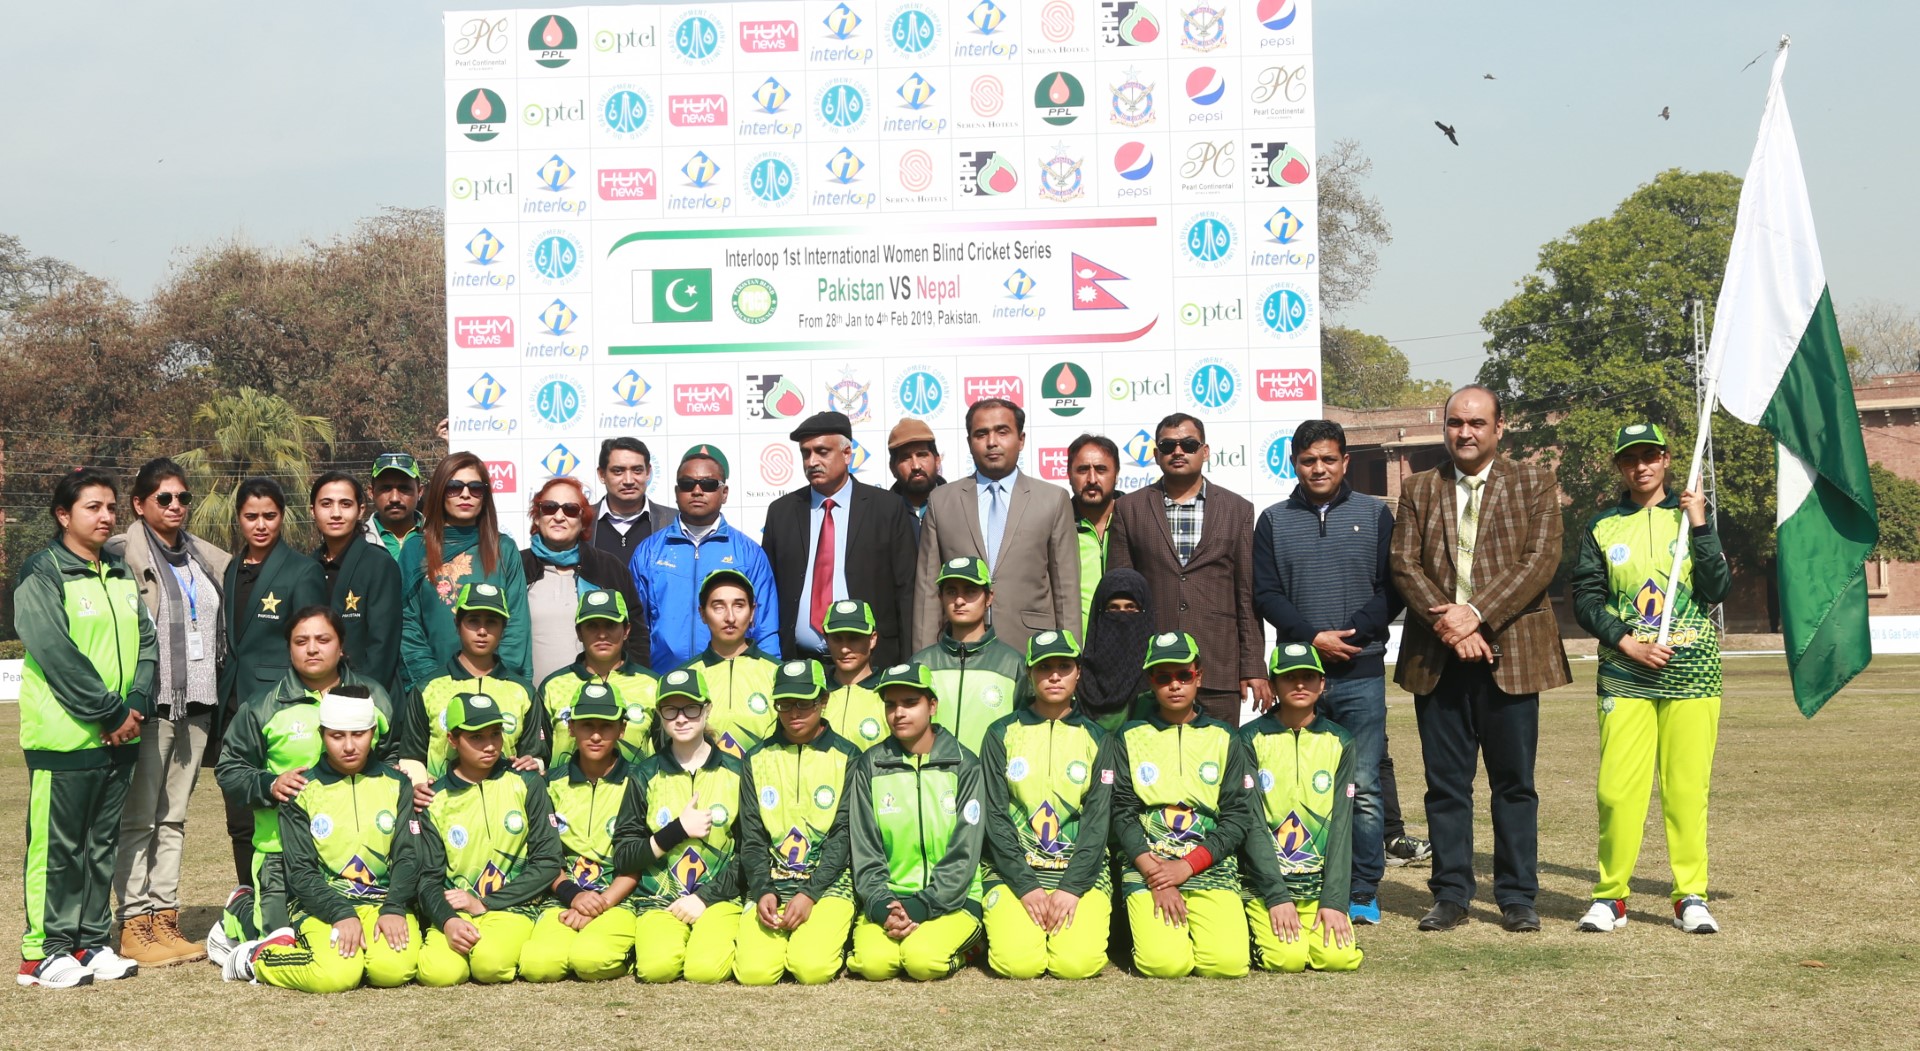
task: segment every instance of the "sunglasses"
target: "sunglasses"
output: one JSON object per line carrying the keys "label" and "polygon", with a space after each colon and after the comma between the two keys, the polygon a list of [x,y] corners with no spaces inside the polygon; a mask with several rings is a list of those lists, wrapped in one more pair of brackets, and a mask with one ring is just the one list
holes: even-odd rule
{"label": "sunglasses", "polygon": [[680,705],[661,704],[655,709],[662,723],[684,718],[690,721],[697,720],[702,717],[708,705],[703,702],[698,702]]}
{"label": "sunglasses", "polygon": [[193,497],[191,492],[182,491],[178,493],[168,492],[159,492],[152,497],[153,501],[161,508],[168,508],[177,500],[182,507],[187,507],[192,503]]}
{"label": "sunglasses", "polygon": [[1161,455],[1168,455],[1177,449],[1188,454],[1197,453],[1203,444],[1199,439],[1191,437],[1178,439],[1163,438],[1156,441],[1156,448]]}
{"label": "sunglasses", "polygon": [[484,496],[491,492],[491,485],[489,481],[473,481],[453,480],[446,483],[446,492],[450,495],[458,495],[464,491],[475,495]]}
{"label": "sunglasses", "polygon": [[539,515],[548,517],[560,512],[568,518],[580,518],[584,510],[580,504],[572,502],[561,503],[549,500],[544,500],[536,503],[535,508]]}
{"label": "sunglasses", "polygon": [[682,477],[677,479],[676,484],[678,491],[688,493],[698,490],[708,493],[716,493],[723,483],[719,479],[711,478],[694,478]]}
{"label": "sunglasses", "polygon": [[1150,673],[1150,681],[1157,686],[1166,686],[1176,682],[1185,683],[1193,681],[1195,674],[1193,670],[1184,668],[1176,670],[1161,670]]}
{"label": "sunglasses", "polygon": [[777,713],[786,713],[811,709],[817,707],[823,702],[824,698],[801,699],[793,698],[783,698],[774,700],[773,707]]}

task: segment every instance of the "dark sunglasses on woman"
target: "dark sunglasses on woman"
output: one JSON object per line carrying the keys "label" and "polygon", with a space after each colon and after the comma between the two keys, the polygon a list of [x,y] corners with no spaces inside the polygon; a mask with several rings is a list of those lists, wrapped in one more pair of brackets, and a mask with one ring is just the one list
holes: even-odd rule
{"label": "dark sunglasses on woman", "polygon": [[160,492],[151,497],[160,508],[168,508],[176,499],[183,508],[189,506],[193,499],[191,492],[182,491],[178,493],[168,492]]}
{"label": "dark sunglasses on woman", "polygon": [[483,497],[491,493],[491,485],[489,481],[475,481],[453,480],[446,483],[446,491],[450,494],[458,494],[464,491]]}
{"label": "dark sunglasses on woman", "polygon": [[560,513],[569,518],[580,518],[584,509],[580,504],[572,502],[563,503],[549,500],[543,500],[535,504],[536,511],[542,516],[549,516]]}

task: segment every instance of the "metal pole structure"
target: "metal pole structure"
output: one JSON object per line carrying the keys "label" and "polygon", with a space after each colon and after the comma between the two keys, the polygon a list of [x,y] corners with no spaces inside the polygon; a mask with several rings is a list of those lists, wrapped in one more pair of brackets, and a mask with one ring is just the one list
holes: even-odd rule
{"label": "metal pole structure", "polygon": [[[1694,360],[1697,412],[1700,419],[1708,419],[1713,407],[1706,402],[1709,396],[1705,365],[1709,345],[1705,317],[1705,301],[1696,297],[1691,303],[1691,310],[1694,333]],[[1703,461],[1700,474],[1703,497],[1705,501],[1710,525],[1717,533],[1717,489],[1711,432],[1709,429],[1701,446]],[[1724,635],[1724,604],[1714,604],[1710,615],[1718,633]]]}

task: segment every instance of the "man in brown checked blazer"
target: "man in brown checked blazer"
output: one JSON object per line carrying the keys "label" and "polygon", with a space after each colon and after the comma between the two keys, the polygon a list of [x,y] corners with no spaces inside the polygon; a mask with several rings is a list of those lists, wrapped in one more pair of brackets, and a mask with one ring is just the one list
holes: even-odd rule
{"label": "man in brown checked blazer", "polygon": [[1109,530],[1108,569],[1130,568],[1142,573],[1151,588],[1156,631],[1191,633],[1200,648],[1202,684],[1196,698],[1205,714],[1235,727],[1241,723],[1242,698],[1251,689],[1261,710],[1272,704],[1272,692],[1265,675],[1264,628],[1253,603],[1252,576],[1253,507],[1247,500],[1202,476],[1209,452],[1202,421],[1183,412],[1163,418],[1155,429],[1155,458],[1163,473],[1161,479],[1116,501]]}
{"label": "man in brown checked blazer", "polygon": [[1467,922],[1467,904],[1474,898],[1472,791],[1477,753],[1484,756],[1491,796],[1495,898],[1508,931],[1536,931],[1538,799],[1533,780],[1538,731],[1539,692],[1569,683],[1570,672],[1547,591],[1561,558],[1562,524],[1558,490],[1551,471],[1499,455],[1504,419],[1498,396],[1488,388],[1471,384],[1456,391],[1447,403],[1444,428],[1450,462],[1410,478],[1400,495],[1390,561],[1393,581],[1408,607],[1394,681],[1415,695],[1416,717],[1425,755],[1427,816],[1433,841],[1433,866],[1429,886],[1436,902],[1419,924],[1420,930],[1445,930]]}

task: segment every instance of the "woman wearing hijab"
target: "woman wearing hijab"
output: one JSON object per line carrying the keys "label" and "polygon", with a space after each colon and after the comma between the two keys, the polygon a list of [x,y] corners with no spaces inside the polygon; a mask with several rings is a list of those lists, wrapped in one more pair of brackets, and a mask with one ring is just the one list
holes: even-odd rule
{"label": "woman wearing hijab", "polygon": [[1142,669],[1149,642],[1154,632],[1150,591],[1145,576],[1131,569],[1111,569],[1101,579],[1092,601],[1085,648],[1080,658],[1081,675],[1077,696],[1080,709],[1111,735],[1131,719],[1143,695],[1150,711],[1152,702]]}

